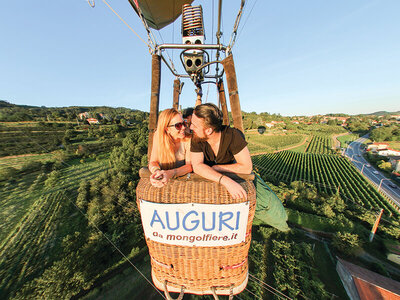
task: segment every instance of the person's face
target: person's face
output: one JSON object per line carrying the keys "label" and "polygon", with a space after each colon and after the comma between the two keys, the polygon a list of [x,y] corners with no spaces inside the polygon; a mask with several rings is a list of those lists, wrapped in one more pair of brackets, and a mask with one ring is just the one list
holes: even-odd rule
{"label": "person's face", "polygon": [[186,127],[180,114],[178,114],[172,118],[167,128],[167,132],[171,135],[174,140],[181,139],[185,137],[185,131]]}
{"label": "person's face", "polygon": [[205,141],[208,139],[207,130],[205,127],[203,119],[199,118],[193,113],[192,116],[190,128],[192,130],[193,134],[193,138],[198,141]]}
{"label": "person's face", "polygon": [[190,130],[192,115],[187,116],[184,120],[187,123],[184,125],[188,126],[186,128],[186,131],[187,135],[191,135],[192,133],[192,131]]}

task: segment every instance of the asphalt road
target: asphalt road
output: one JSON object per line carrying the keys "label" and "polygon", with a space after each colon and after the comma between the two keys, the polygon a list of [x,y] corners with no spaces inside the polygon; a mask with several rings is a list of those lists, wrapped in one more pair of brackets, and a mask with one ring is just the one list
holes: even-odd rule
{"label": "asphalt road", "polygon": [[400,188],[390,179],[383,175],[380,171],[376,169],[366,161],[362,155],[363,153],[363,148],[362,144],[367,138],[367,136],[364,136],[350,143],[348,147],[345,151],[344,155],[350,158],[354,166],[359,169],[361,173],[376,185],[383,192],[390,198],[400,207]]}

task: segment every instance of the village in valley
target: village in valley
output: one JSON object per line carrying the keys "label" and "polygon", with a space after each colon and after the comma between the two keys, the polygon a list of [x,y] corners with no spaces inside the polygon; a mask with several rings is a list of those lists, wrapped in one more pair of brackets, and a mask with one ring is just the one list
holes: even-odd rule
{"label": "village in valley", "polygon": [[[151,292],[142,279],[99,233],[98,228],[108,237],[146,274],[150,275],[150,266],[135,199],[135,190],[138,180],[139,169],[147,164],[148,113],[133,109],[102,107],[75,107],[53,108],[15,105],[2,100],[0,108],[1,150],[0,154],[1,218],[6,221],[1,224],[1,256],[7,259],[0,261],[0,294],[2,298],[18,299],[44,296],[54,298],[80,297],[86,299],[94,299],[100,295],[111,297],[122,287],[131,298]],[[282,233],[268,226],[254,225],[249,260],[251,274],[272,285],[291,298],[311,297],[347,299],[355,290],[359,294],[376,292],[382,295],[397,295],[400,278],[400,215],[399,202],[400,114],[383,112],[367,115],[348,115],[340,114],[290,117],[266,113],[242,112],[246,139],[252,158],[254,170],[267,182],[282,202],[288,215],[289,233]],[[266,294],[250,281],[247,289],[261,297]],[[315,287],[305,293],[304,286],[310,284]],[[127,280],[134,283],[129,287],[123,284]],[[253,298],[241,294],[242,300]]]}

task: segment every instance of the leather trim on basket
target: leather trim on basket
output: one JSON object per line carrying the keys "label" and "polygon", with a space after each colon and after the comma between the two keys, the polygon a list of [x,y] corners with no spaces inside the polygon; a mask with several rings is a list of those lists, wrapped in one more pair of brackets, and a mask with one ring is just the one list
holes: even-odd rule
{"label": "leather trim on basket", "polygon": [[241,262],[237,264],[229,266],[222,266],[221,268],[224,270],[229,270],[241,267],[242,266],[247,262],[248,257],[246,257],[245,260],[244,260]]}

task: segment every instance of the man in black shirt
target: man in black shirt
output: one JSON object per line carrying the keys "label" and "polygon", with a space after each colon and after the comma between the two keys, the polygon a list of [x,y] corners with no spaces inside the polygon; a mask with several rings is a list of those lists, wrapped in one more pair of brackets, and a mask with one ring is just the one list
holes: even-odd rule
{"label": "man in black shirt", "polygon": [[234,199],[241,198],[247,198],[246,191],[237,183],[228,177],[218,172],[227,172],[249,174],[252,172],[252,163],[249,151],[243,133],[237,129],[222,125],[222,114],[218,107],[210,103],[197,106],[194,110],[192,117],[192,122],[190,128],[193,132],[193,137],[191,143],[191,159],[194,172],[208,179],[221,184],[225,186]]}

